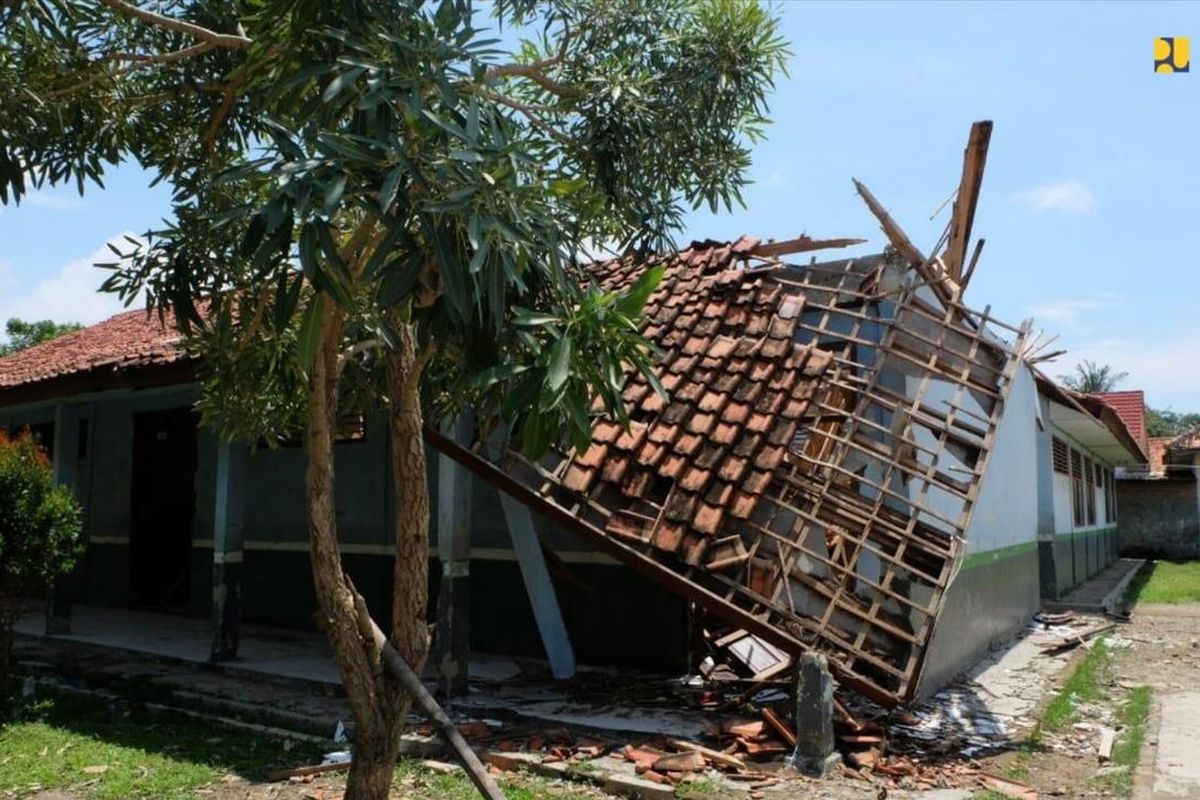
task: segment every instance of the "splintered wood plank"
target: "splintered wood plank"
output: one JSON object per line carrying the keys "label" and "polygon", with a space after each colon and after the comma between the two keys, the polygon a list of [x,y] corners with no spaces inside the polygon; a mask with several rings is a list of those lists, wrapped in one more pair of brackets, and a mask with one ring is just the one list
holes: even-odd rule
{"label": "splintered wood plank", "polygon": [[950,232],[946,255],[946,262],[949,275],[957,281],[962,279],[964,261],[979,197],[993,125],[991,120],[973,122],[964,155],[962,174],[950,222]]}
{"label": "splintered wood plank", "polygon": [[914,267],[925,263],[925,257],[912,241],[865,185],[856,179],[852,179],[854,186],[872,213],[876,217],[889,241],[893,244],[907,262]]}

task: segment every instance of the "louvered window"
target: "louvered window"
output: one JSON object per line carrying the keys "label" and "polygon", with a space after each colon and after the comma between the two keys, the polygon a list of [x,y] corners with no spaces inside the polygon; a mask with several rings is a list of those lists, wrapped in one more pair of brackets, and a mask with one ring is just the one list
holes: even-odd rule
{"label": "louvered window", "polygon": [[1053,468],[1055,472],[1066,475],[1070,475],[1069,448],[1061,439],[1054,438],[1052,441],[1053,464]]}

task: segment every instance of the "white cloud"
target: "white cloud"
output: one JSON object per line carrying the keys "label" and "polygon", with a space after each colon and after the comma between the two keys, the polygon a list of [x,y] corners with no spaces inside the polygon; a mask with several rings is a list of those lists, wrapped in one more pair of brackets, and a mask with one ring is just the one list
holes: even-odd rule
{"label": "white cloud", "polygon": [[[0,263],[0,324],[12,317],[28,320],[50,319],[56,322],[96,323],[125,309],[117,296],[97,291],[109,272],[95,268],[96,262],[112,262],[117,259],[107,246],[102,246],[90,254],[66,263],[56,272],[35,283],[22,293],[12,276],[10,265]],[[119,248],[127,250],[129,246],[121,234],[108,240]]]}
{"label": "white cloud", "polygon": [[66,189],[60,188],[56,189],[46,189],[33,191],[24,198],[22,202],[27,202],[32,206],[54,210],[65,210],[79,208],[85,205],[83,198],[76,193]]}
{"label": "white cloud", "polygon": [[1061,181],[1043,184],[1017,192],[1014,196],[1017,201],[1036,211],[1054,211],[1071,214],[1089,214],[1096,208],[1096,198],[1091,189],[1081,181],[1076,179],[1067,179]]}
{"label": "white cloud", "polygon": [[1110,309],[1119,304],[1116,295],[1102,295],[1098,297],[1054,300],[1030,306],[1026,309],[1038,325],[1056,332],[1079,333],[1086,331],[1091,327],[1085,318],[1092,312]]}
{"label": "white cloud", "polygon": [[1119,384],[1121,389],[1145,389],[1148,404],[1158,408],[1171,406],[1180,411],[1200,411],[1200,387],[1195,378],[1194,365],[1200,362],[1200,340],[1184,335],[1175,337],[1160,337],[1150,340],[1131,338],[1115,338],[1086,341],[1070,348],[1069,354],[1052,365],[1048,371],[1054,374],[1069,374],[1074,371],[1075,365],[1086,359],[1100,365],[1109,364],[1116,372],[1128,372],[1128,377]]}

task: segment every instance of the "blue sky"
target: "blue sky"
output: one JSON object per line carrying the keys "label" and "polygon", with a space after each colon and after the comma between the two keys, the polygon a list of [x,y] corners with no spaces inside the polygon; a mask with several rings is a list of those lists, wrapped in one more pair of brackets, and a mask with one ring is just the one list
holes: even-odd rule
{"label": "blue sky", "polygon": [[[795,56],[772,101],[773,128],[757,150],[746,208],[723,214],[692,213],[683,239],[751,235],[767,238],[860,236],[872,240],[859,251],[878,250],[884,239],[850,184],[852,175],[865,182],[921,247],[929,251],[945,225],[947,210],[932,221],[928,218],[956,186],[970,122],[988,118],[996,122],[974,230],[988,241],[966,299],[1012,322],[1031,316],[1071,351],[1047,370],[1066,373],[1082,357],[1130,372],[1122,388],[1144,388],[1150,405],[1200,411],[1200,337],[1194,315],[1200,314],[1200,230],[1196,184],[1200,171],[1200,62],[1187,74],[1157,75],[1151,68],[1154,36],[1191,36],[1200,47],[1200,4],[834,4],[782,3],[779,8]],[[112,172],[107,190],[80,198],[69,188],[40,193],[18,207],[0,208],[0,319],[14,316],[94,321],[117,309],[114,299],[93,294],[103,275],[88,264],[107,258],[104,241],[154,226],[169,208],[167,191],[147,189],[147,178],[132,167]]]}

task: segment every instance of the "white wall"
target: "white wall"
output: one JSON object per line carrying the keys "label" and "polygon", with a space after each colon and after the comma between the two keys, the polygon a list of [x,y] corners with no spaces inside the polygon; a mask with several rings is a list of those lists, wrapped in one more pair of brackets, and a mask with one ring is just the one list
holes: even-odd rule
{"label": "white wall", "polygon": [[978,553],[1036,541],[1037,535],[1037,423],[1038,395],[1032,373],[1023,366],[1017,370],[996,436],[989,463],[985,472],[967,535],[967,553]]}

